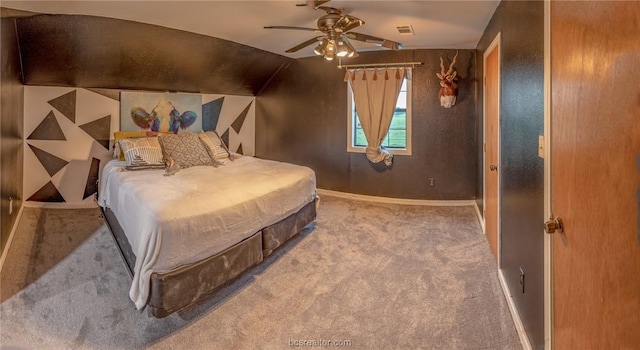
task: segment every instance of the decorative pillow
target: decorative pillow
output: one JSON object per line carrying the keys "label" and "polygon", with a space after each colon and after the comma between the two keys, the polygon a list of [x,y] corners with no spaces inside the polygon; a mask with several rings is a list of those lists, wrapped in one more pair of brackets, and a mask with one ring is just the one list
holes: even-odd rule
{"label": "decorative pillow", "polygon": [[230,159],[231,155],[223,141],[218,134],[214,131],[208,131],[197,134],[204,146],[206,150],[209,154],[211,158],[218,162],[222,162],[225,160]]}
{"label": "decorative pillow", "polygon": [[165,161],[169,164],[173,164],[180,168],[186,168],[196,166],[205,165],[209,166],[214,164],[207,151],[201,142],[196,133],[185,133],[181,134],[169,134],[157,136],[159,141]]}
{"label": "decorative pillow", "polygon": [[119,145],[124,155],[126,163],[126,169],[130,170],[156,168],[164,168],[163,154],[157,137],[141,137],[137,138],[125,138],[118,141]]}
{"label": "decorative pillow", "polygon": [[115,131],[114,134],[114,149],[113,158],[117,158],[121,161],[125,161],[125,157],[123,153],[119,144],[119,140],[126,138],[138,138],[147,136],[145,131]]}
{"label": "decorative pillow", "polygon": [[141,131],[118,131],[114,133],[114,139],[115,139],[113,156],[121,161],[125,161],[125,157],[124,154],[120,148],[119,140],[125,138],[135,138],[146,137],[157,136],[161,134],[173,134],[170,132],[163,132]]}

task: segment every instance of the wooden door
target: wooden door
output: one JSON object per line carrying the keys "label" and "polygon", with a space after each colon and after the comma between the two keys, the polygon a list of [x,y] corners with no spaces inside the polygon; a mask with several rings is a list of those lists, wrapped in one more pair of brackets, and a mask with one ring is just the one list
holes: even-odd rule
{"label": "wooden door", "polygon": [[499,73],[500,65],[500,37],[498,36],[484,54],[485,78],[485,151],[484,173],[485,183],[485,232],[494,256],[498,259],[499,211],[499,125],[500,121],[499,110],[500,77]]}
{"label": "wooden door", "polygon": [[639,217],[640,191],[640,2],[571,2],[557,1],[551,3],[551,191],[553,215],[564,220],[564,234],[555,233],[553,239],[553,341],[555,350],[574,349],[640,349],[640,222]]}

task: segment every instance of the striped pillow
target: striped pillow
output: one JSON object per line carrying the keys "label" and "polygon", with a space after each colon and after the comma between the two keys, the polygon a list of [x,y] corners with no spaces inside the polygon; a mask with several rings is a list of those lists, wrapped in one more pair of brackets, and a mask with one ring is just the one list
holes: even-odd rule
{"label": "striped pillow", "polygon": [[219,136],[216,131],[208,131],[197,134],[198,136],[205,147],[211,158],[218,162],[223,162],[230,158],[230,153],[224,143]]}
{"label": "striped pillow", "polygon": [[121,161],[125,161],[124,155],[120,147],[119,140],[126,138],[136,138],[143,137],[147,136],[145,131],[115,131],[114,134],[114,152],[113,156]]}
{"label": "striped pillow", "polygon": [[[169,132],[163,132],[141,131],[115,131],[114,134],[114,151],[113,156],[121,161],[125,161],[124,155],[120,148],[119,140],[126,138],[133,138],[148,137],[157,136],[162,134],[166,134]],[[172,132],[168,134],[173,134]]]}
{"label": "striped pillow", "polygon": [[120,148],[124,154],[127,170],[131,170],[155,168],[164,168],[163,154],[159,143],[157,137],[143,137],[139,138],[126,138],[119,140]]}

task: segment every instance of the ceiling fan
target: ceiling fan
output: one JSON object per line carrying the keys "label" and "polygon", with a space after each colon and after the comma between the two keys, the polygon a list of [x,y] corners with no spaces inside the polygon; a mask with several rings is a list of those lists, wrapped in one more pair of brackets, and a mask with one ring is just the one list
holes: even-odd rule
{"label": "ceiling fan", "polygon": [[317,28],[312,28],[289,26],[265,26],[264,29],[280,29],[314,31],[323,34],[313,38],[299,44],[285,51],[290,54],[313,44],[318,43],[313,52],[328,60],[332,60],[336,57],[356,57],[357,53],[349,40],[354,40],[369,43],[394,50],[399,50],[403,47],[401,43],[390,40],[351,31],[356,28],[363,25],[364,21],[351,15],[343,14],[342,10],[331,7],[323,6],[319,6],[329,1],[327,0],[313,0],[303,4],[299,4],[296,6],[307,6],[323,10],[327,13],[317,20]]}

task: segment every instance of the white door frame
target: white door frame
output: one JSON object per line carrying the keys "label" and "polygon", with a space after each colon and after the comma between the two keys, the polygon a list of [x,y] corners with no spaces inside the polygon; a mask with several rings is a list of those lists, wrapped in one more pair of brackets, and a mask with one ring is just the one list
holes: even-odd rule
{"label": "white door frame", "polygon": [[[545,0],[544,3],[544,146],[544,215],[543,222],[552,216],[551,177],[551,0]],[[545,234],[541,228],[541,232],[544,236],[544,325],[545,349],[549,350],[553,349],[553,272],[552,267],[553,247],[552,243],[553,239],[552,235]]]}

